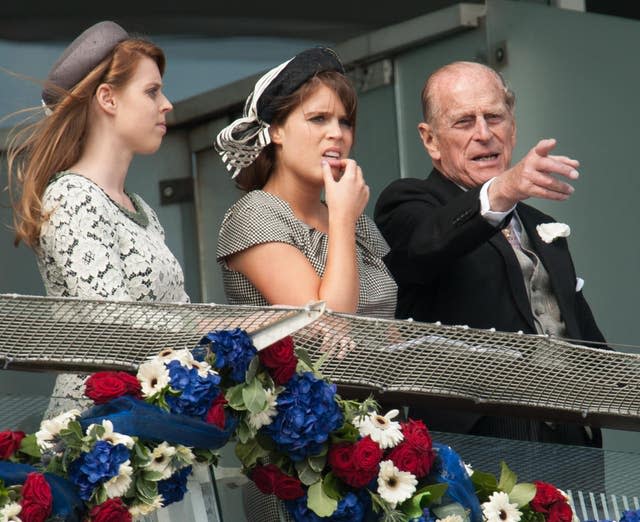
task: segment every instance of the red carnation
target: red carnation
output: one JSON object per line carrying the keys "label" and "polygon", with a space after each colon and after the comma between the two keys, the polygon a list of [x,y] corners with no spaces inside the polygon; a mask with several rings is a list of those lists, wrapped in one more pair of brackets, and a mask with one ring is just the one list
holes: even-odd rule
{"label": "red carnation", "polygon": [[22,508],[20,513],[20,517],[23,522],[44,522],[50,515],[52,511],[52,495],[50,486],[42,474],[34,472],[28,474],[25,482],[22,488],[22,499],[20,503]]}
{"label": "red carnation", "polygon": [[209,410],[208,411],[205,419],[207,423],[212,424],[216,426],[221,429],[224,429],[225,425],[225,414],[224,405],[228,402],[221,392],[214,400]]}
{"label": "red carnation", "polygon": [[132,517],[127,507],[120,498],[112,498],[92,508],[89,514],[90,520],[92,522],[132,522]]}
{"label": "red carnation", "polygon": [[25,437],[25,433],[21,431],[4,431],[0,433],[0,460],[5,460],[10,458],[20,447],[21,441]]}
{"label": "red carnation", "polygon": [[97,404],[103,404],[124,395],[130,395],[137,398],[141,398],[141,389],[139,381],[133,376],[125,372],[115,372],[105,371],[95,373],[88,378],[85,384],[85,395]]}
{"label": "red carnation", "polygon": [[558,501],[551,505],[548,516],[545,518],[549,522],[571,522],[573,518],[573,513],[571,508],[566,500],[562,501]]}
{"label": "red carnation", "polygon": [[383,455],[382,451],[378,445],[368,435],[354,444],[343,443],[333,446],[329,449],[328,460],[334,474],[339,478],[349,485],[356,488],[361,488],[365,486],[377,475],[379,463]]}
{"label": "red carnation", "polygon": [[534,481],[536,488],[536,493],[530,504],[533,510],[540,513],[548,514],[552,505],[558,502],[566,502],[565,498],[557,488],[551,484],[540,481]]}
{"label": "red carnation", "polygon": [[251,478],[254,482],[260,491],[266,494],[274,494],[279,498],[283,500],[292,500],[300,497],[304,495],[301,483],[298,479],[285,474],[275,464],[269,464],[265,466],[257,466],[251,474]]}
{"label": "red carnation", "polygon": [[266,367],[274,381],[278,385],[284,385],[295,374],[297,363],[297,359],[294,353],[294,346],[292,338],[288,336],[276,342],[258,353],[262,365]]}

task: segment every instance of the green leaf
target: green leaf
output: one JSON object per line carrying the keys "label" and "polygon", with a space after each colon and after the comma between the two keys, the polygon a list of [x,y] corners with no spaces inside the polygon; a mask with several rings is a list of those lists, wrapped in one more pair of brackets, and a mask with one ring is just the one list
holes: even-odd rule
{"label": "green leaf", "polygon": [[334,499],[339,501],[341,497],[340,490],[341,483],[339,479],[330,471],[323,479],[323,489],[327,496]]}
{"label": "green leaf", "polygon": [[256,355],[251,361],[245,375],[245,382],[249,382],[254,379],[260,367],[260,361],[258,356]]}
{"label": "green leaf", "polygon": [[448,488],[448,484],[433,484],[424,487],[417,491],[409,500],[402,504],[401,508],[403,512],[409,516],[409,518],[419,518],[422,514],[424,507],[428,507],[440,500]]}
{"label": "green leaf", "polygon": [[295,463],[295,467],[299,478],[301,482],[305,485],[311,485],[317,482],[321,479],[321,473],[314,470],[311,466],[307,459]]}
{"label": "green leaf", "polygon": [[226,400],[228,401],[228,405],[235,410],[239,411],[243,411],[247,409],[244,402],[243,395],[243,388],[245,387],[245,383],[241,383],[228,389],[225,395]]}
{"label": "green leaf", "polygon": [[158,493],[157,484],[158,483],[150,481],[144,480],[142,477],[137,480],[136,484],[136,488],[137,494],[143,502],[147,503],[151,503]]}
{"label": "green leaf", "polygon": [[236,455],[242,463],[244,467],[251,468],[256,462],[260,458],[268,455],[268,452],[261,447],[255,439],[253,439],[244,444],[240,442],[236,444],[235,451]]}
{"label": "green leaf", "polygon": [[104,503],[107,499],[108,498],[106,490],[107,489],[103,486],[99,486],[94,493],[93,499],[95,500],[96,504],[100,504]]}
{"label": "green leaf", "polygon": [[308,497],[307,506],[319,516],[322,517],[327,517],[332,515],[335,511],[337,509],[338,501],[328,496],[324,491],[322,481],[320,480],[310,486],[308,490]]}
{"label": "green leaf", "polygon": [[244,418],[238,425],[236,429],[236,434],[240,442],[244,444],[248,442],[249,440],[253,438],[254,434],[254,430],[250,427]]}
{"label": "green leaf", "polygon": [[19,449],[20,452],[26,455],[40,459],[41,457],[41,452],[38,446],[37,441],[35,434],[30,434],[22,439]]}
{"label": "green leaf", "polygon": [[326,450],[324,454],[308,457],[307,459],[311,468],[317,472],[321,472],[324,468],[326,464]]}
{"label": "green leaf", "polygon": [[312,360],[307,351],[301,348],[295,348],[295,352],[298,359],[307,369],[315,374],[318,373],[314,365]]}
{"label": "green leaf", "polygon": [[157,471],[147,470],[142,473],[142,475],[143,479],[147,481],[156,482],[162,480],[164,477],[162,473]]}
{"label": "green leaf", "polygon": [[487,501],[489,496],[498,489],[497,481],[494,475],[476,470],[471,476],[471,480],[474,485],[475,490],[479,500],[481,502]]}
{"label": "green leaf", "polygon": [[463,522],[469,522],[469,516],[467,510],[463,506],[458,503],[451,503],[443,506],[433,507],[431,510],[438,519],[442,519],[452,515],[456,515],[460,516]]}
{"label": "green leaf", "polygon": [[503,460],[501,463],[501,472],[500,479],[498,485],[498,489],[509,494],[517,482],[517,475],[512,471]]}
{"label": "green leaf", "polygon": [[258,379],[254,379],[244,387],[242,391],[242,395],[243,401],[247,409],[252,413],[258,413],[263,411],[267,405],[267,396],[265,391]]}
{"label": "green leaf", "polygon": [[536,485],[529,483],[521,483],[515,485],[509,494],[509,501],[517,504],[519,508],[521,508],[529,504],[530,501],[535,497],[536,491]]}

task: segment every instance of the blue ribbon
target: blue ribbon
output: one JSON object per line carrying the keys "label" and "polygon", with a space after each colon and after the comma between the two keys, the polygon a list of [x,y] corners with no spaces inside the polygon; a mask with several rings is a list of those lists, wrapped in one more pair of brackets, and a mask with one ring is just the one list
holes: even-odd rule
{"label": "blue ribbon", "polygon": [[[60,517],[66,522],[79,522],[82,520],[85,508],[85,504],[77,494],[74,485],[61,477],[50,473],[44,473],[44,476],[51,489],[53,501],[52,506],[52,515]],[[28,474],[34,472],[40,471],[29,465],[16,463],[5,461],[0,461],[0,477],[4,482],[6,486],[21,485],[25,482]]]}
{"label": "blue ribbon", "polygon": [[471,520],[474,522],[480,522],[483,520],[481,507],[476,494],[475,489],[467,473],[463,462],[460,456],[450,447],[444,444],[434,442],[433,447],[437,452],[438,457],[433,471],[436,482],[448,484],[446,496],[470,510]]}
{"label": "blue ribbon", "polygon": [[225,416],[225,427],[222,431],[216,426],[188,416],[169,413],[155,406],[129,396],[122,396],[102,405],[95,406],[83,412],[79,420],[84,431],[92,424],[101,424],[103,420],[111,421],[115,432],[150,440],[165,441],[171,444],[180,444],[186,446],[213,450],[224,446],[234,432],[237,424],[237,418],[227,412]]}

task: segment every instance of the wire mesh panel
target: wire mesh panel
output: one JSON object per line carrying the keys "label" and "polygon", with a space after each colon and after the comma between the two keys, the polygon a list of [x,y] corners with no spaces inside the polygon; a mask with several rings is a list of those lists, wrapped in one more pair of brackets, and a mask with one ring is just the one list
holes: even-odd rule
{"label": "wire mesh panel", "polygon": [[[326,312],[318,319],[295,332],[296,345],[306,350],[313,359],[320,362],[322,374],[353,393],[373,391],[405,402],[433,400],[471,409],[579,421],[595,425],[640,430],[640,356],[572,345],[545,336],[523,335],[413,322],[380,320]],[[193,347],[208,330],[240,327],[254,333],[279,323],[296,314],[304,313],[304,309],[209,305],[151,304],[14,296],[0,296],[0,367],[18,369],[90,370],[110,368],[134,370],[140,362],[164,348]]]}

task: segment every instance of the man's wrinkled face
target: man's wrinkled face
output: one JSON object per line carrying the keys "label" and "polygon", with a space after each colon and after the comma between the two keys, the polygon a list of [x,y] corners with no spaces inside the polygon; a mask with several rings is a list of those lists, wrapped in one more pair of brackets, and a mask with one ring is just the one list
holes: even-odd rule
{"label": "man's wrinkled face", "polygon": [[505,89],[499,79],[489,70],[481,66],[466,65],[442,72],[432,87],[432,95],[434,114],[431,124],[421,123],[418,128],[424,145],[437,169],[454,182],[467,188],[473,188],[500,174],[509,168],[516,139],[516,130],[514,118],[505,101]]}

